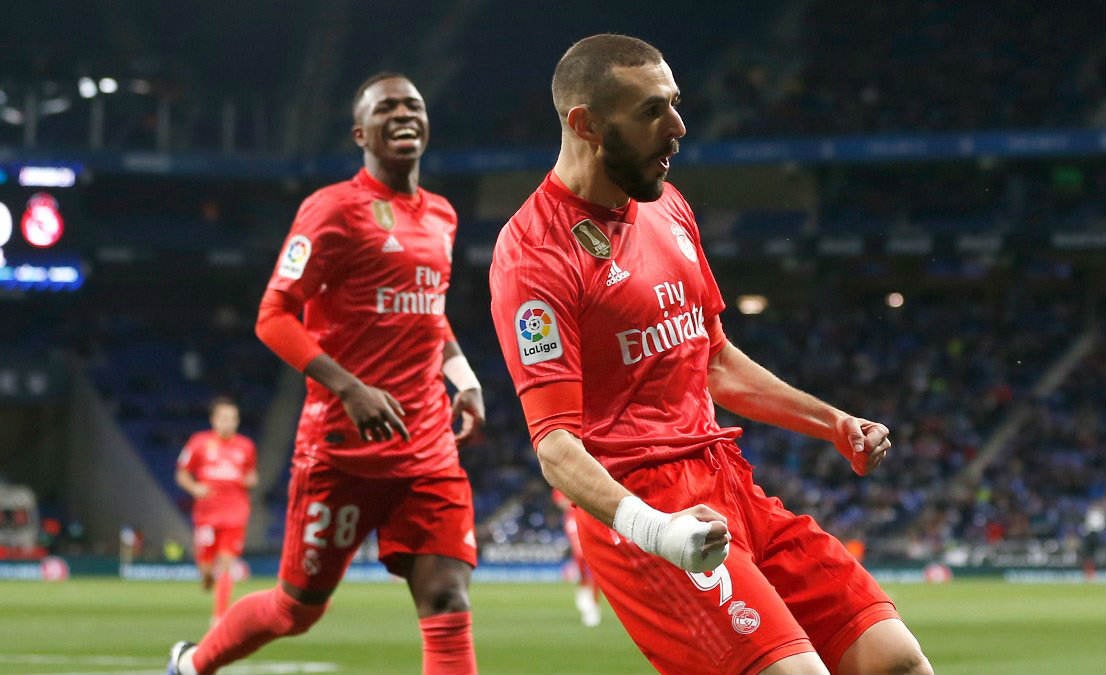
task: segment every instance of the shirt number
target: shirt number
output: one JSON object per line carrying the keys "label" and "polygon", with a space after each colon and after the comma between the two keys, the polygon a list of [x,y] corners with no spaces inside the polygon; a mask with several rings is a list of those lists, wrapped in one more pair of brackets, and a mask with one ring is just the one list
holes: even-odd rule
{"label": "shirt number", "polygon": [[[304,532],[304,543],[320,548],[326,548],[328,543],[323,533],[330,526],[332,519],[331,509],[324,502],[313,502],[308,505],[307,514],[315,520],[308,524]],[[333,541],[336,546],[343,548],[350,546],[354,542],[356,537],[357,523],[359,519],[359,508],[352,504],[340,506],[334,515],[334,519],[336,526],[333,537]]]}
{"label": "shirt number", "polygon": [[687,572],[688,576],[697,588],[701,591],[709,591],[715,588],[719,588],[720,595],[719,606],[723,606],[733,596],[732,580],[728,571],[724,565],[720,565],[709,573],[697,573]]}

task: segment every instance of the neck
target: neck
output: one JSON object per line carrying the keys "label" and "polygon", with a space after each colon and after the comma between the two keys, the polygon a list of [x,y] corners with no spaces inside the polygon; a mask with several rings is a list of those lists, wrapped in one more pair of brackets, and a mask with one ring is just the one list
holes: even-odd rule
{"label": "neck", "polygon": [[364,155],[364,164],[367,171],[378,181],[397,193],[413,194],[417,192],[419,181],[419,159],[390,162],[383,162],[375,156],[367,152]]}
{"label": "neck", "polygon": [[604,170],[598,147],[584,143],[573,137],[563,137],[560,152],[553,170],[570,191],[586,201],[611,209],[620,208],[628,203],[629,197],[625,192],[611,181]]}

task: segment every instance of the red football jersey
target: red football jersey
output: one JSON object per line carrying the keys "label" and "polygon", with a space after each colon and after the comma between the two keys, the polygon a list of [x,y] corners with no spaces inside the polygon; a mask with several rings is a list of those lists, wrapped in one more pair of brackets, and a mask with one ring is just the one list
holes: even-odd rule
{"label": "red football jersey", "polygon": [[245,527],[248,521],[250,506],[248,490],[243,484],[244,477],[256,467],[256,450],[253,442],[245,436],[237,434],[226,440],[213,431],[208,430],[195,433],[189,439],[178,458],[177,466],[186,470],[197,480],[207,485],[210,491],[205,498],[195,500],[193,507],[193,520],[195,525],[208,525],[216,527]]}
{"label": "red football jersey", "polygon": [[365,383],[386,390],[400,402],[406,413],[403,420],[412,437],[409,443],[396,434],[390,441],[368,442],[361,439],[338,398],[318,382],[308,378],[306,398],[298,429],[295,458],[320,457],[342,470],[369,477],[410,476],[436,470],[456,461],[457,451],[451,427],[451,405],[441,373],[443,340],[450,334],[444,313],[457,220],[455,211],[445,198],[420,188],[413,196],[393,191],[362,169],[353,179],[322,188],[303,201],[268,285],[305,303],[303,324],[327,354]]}
{"label": "red football jersey", "polygon": [[741,430],[719,428],[706,384],[710,343],[704,323],[721,312],[725,305],[702,250],[694,215],[682,195],[666,182],[662,196],[654,202],[631,202],[615,212],[577,197],[551,173],[500,232],[490,271],[493,321],[518,394],[535,385],[560,381],[581,381],[583,394],[582,439],[585,446],[616,478],[637,467],[687,455],[719,439],[737,437]]}

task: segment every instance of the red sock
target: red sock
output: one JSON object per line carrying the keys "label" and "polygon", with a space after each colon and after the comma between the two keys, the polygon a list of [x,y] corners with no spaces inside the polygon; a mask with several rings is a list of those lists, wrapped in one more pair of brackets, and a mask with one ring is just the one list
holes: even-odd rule
{"label": "red sock", "polygon": [[471,612],[466,611],[432,616],[420,619],[419,623],[423,639],[423,675],[476,675],[477,671],[471,626]]}
{"label": "red sock", "polygon": [[228,570],[220,574],[215,584],[214,593],[214,605],[213,616],[217,619],[221,619],[225,614],[230,603],[234,582],[231,572]]}
{"label": "red sock", "polygon": [[198,673],[206,675],[213,673],[222,666],[247,656],[266,644],[280,637],[303,633],[323,615],[328,605],[306,605],[298,602],[286,594],[279,586],[270,590],[256,592],[245,596],[231,606],[223,618],[199,643],[193,655],[193,663]]}

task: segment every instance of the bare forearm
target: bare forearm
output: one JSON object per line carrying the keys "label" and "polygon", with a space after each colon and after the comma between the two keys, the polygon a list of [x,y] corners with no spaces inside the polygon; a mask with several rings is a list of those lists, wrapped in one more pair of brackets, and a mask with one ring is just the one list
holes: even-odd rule
{"label": "bare forearm", "polygon": [[340,397],[352,387],[356,387],[360,382],[355,376],[344,368],[328,355],[323,353],[311,360],[304,369],[304,374],[322,384],[333,393]]}
{"label": "bare forearm", "polygon": [[194,497],[198,495],[197,494],[199,484],[188,470],[178,469],[175,474],[175,481],[183,490]]}
{"label": "bare forearm", "polygon": [[451,340],[447,340],[443,342],[443,362],[454,356],[463,355],[459,343]]}
{"label": "bare forearm", "polygon": [[698,572],[715,569],[725,558],[729,549],[730,536],[723,516],[702,503],[673,514],[653,508],[631,493],[611,476],[602,465],[587,452],[579,438],[567,431],[558,428],[539,442],[537,450],[543,473],[548,481],[579,507],[648,553],[657,555],[687,571]]}
{"label": "bare forearm", "polygon": [[825,402],[784,382],[731,344],[727,344],[711,361],[708,382],[711,395],[717,404],[734,413],[755,421],[762,422],[824,440],[833,440],[837,422],[847,414]]}
{"label": "bare forearm", "polygon": [[537,451],[543,474],[548,482],[563,493],[572,502],[608,526],[613,524],[615,513],[621,500],[632,493],[612,478],[605,468],[587,452],[579,438],[564,430],[555,430],[543,438],[538,444]]}

